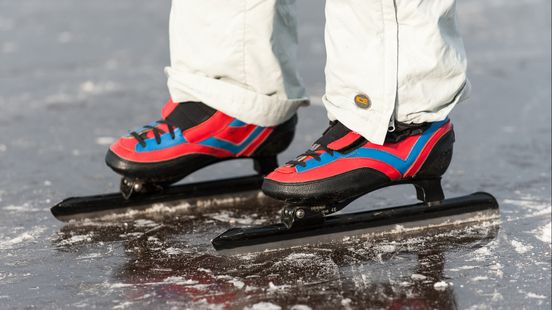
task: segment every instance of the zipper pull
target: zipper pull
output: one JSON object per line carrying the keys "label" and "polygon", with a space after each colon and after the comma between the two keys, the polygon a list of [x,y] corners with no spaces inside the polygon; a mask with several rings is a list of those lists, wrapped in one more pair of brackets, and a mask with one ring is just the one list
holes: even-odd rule
{"label": "zipper pull", "polygon": [[388,132],[394,132],[396,128],[395,125],[395,116],[394,112],[391,116],[388,126]]}

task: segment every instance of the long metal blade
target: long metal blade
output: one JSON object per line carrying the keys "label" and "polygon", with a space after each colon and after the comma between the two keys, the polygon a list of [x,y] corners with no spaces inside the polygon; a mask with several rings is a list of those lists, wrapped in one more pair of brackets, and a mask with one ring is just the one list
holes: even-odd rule
{"label": "long metal blade", "polygon": [[227,231],[212,240],[212,244],[217,251],[227,254],[262,251],[267,249],[286,248],[299,245],[325,243],[333,241],[338,241],[351,236],[392,233],[404,233],[410,230],[423,229],[429,227],[444,227],[457,225],[470,222],[487,221],[499,217],[499,207],[495,198],[487,193],[480,192],[465,196],[443,200],[439,205],[428,206],[422,203],[402,206],[379,210],[356,213],[329,216],[319,225],[287,227],[281,223],[262,227],[234,228]]}
{"label": "long metal blade", "polygon": [[127,200],[119,193],[115,193],[81,197],[76,197],[68,198],[57,204],[51,209],[52,214],[58,219],[62,221],[99,217],[111,214],[122,213],[132,210],[144,210],[156,204],[179,202],[177,203],[187,202],[193,205],[200,203],[204,205],[217,203],[222,204],[228,204],[237,201],[244,203],[244,201],[255,203],[259,195],[261,186],[263,181],[263,177],[259,175],[248,176],[196,183],[179,185],[172,186],[165,190],[157,193],[145,194],[133,197]]}

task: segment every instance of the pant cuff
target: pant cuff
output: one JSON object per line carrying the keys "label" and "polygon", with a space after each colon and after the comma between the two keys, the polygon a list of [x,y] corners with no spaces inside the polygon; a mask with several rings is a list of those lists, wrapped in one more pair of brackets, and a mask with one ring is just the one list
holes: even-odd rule
{"label": "pant cuff", "polygon": [[167,83],[171,97],[175,102],[192,101],[199,101],[215,109],[246,123],[267,127],[278,125],[290,119],[296,112],[300,106],[305,106],[309,104],[308,98],[289,99],[257,93],[234,84],[225,81],[185,72],[178,71],[168,66],[165,70],[168,77]]}
{"label": "pant cuff", "polygon": [[389,121],[390,121],[393,110],[383,112],[375,110],[368,110],[360,112],[357,110],[349,110],[337,105],[324,96],[323,101],[328,113],[329,119],[337,119],[348,128],[353,131],[356,132],[374,144],[383,145],[388,131]]}

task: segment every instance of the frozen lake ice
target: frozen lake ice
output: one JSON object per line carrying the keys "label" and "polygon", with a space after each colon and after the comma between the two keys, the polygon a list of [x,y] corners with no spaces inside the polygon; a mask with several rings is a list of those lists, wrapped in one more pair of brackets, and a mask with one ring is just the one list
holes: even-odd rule
{"label": "frozen lake ice", "polygon": [[[218,256],[211,248],[208,240],[231,226],[274,222],[277,209],[248,206],[241,208],[206,209],[199,212],[147,212],[104,220],[64,224],[52,218],[48,208],[64,197],[115,191],[119,180],[102,162],[107,147],[115,138],[152,119],[168,97],[162,69],[168,62],[167,21],[170,1],[138,1],[0,0],[0,215],[0,308],[111,308],[115,309],[188,308],[227,309],[388,309],[394,307],[457,309],[551,309],[551,104],[550,1],[458,0],[458,9],[470,63],[470,77],[474,87],[471,100],[458,106],[452,115],[457,135],[453,164],[445,176],[445,192],[452,197],[482,190],[495,194],[501,206],[501,220],[444,232],[429,231],[411,237],[349,240],[335,244],[232,257]],[[319,102],[324,88],[323,1],[299,1],[301,48],[301,70],[315,104],[300,112],[299,136],[281,159],[286,161],[304,150],[326,128],[325,113]],[[352,207],[385,206],[414,200],[414,192],[395,189],[368,196]],[[193,175],[188,181],[231,176],[237,168],[250,166],[248,162],[236,162],[211,168]]]}

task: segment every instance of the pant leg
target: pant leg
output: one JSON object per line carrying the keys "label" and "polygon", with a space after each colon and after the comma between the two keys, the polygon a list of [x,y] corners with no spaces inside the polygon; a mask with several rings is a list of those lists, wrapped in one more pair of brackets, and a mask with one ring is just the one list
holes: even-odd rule
{"label": "pant leg", "polygon": [[300,105],[307,104],[306,93],[296,69],[297,57],[297,25],[295,7],[295,0],[173,0],[170,21],[170,42],[171,66],[166,68],[169,92],[174,101],[200,101],[214,108],[248,123],[264,126],[271,126],[279,124],[290,118]]}
{"label": "pant leg", "polygon": [[463,43],[457,29],[455,9],[455,0],[341,0],[326,2],[326,41],[328,58],[326,69],[326,93],[323,100],[331,118],[335,118],[373,143],[382,144],[394,119],[406,123],[419,123],[443,120],[456,104],[468,96],[470,85],[466,75],[466,59]]}

